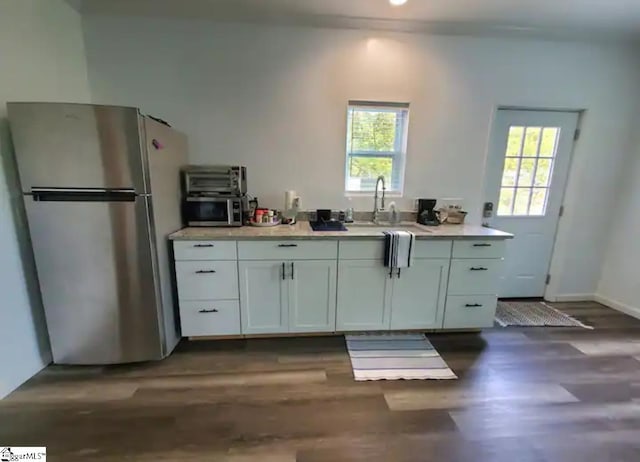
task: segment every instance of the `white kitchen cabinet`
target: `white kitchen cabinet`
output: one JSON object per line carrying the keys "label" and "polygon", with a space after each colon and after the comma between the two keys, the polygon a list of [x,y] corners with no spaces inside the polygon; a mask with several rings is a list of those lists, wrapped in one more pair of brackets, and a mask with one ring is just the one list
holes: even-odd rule
{"label": "white kitchen cabinet", "polygon": [[218,300],[214,301],[180,301],[180,315],[182,331],[182,335],[191,337],[204,336],[218,336],[237,335],[241,334],[239,304],[238,300]]}
{"label": "white kitchen cabinet", "polygon": [[176,261],[211,260],[228,260],[235,261],[237,258],[236,241],[174,241],[174,255]]}
{"label": "white kitchen cabinet", "polygon": [[242,327],[242,333],[246,334],[304,332],[333,332],[335,328],[336,278],[336,262],[329,260],[312,260],[290,261],[240,261],[240,296]]}
{"label": "white kitchen cabinet", "polygon": [[503,241],[481,239],[417,241],[412,266],[390,277],[388,268],[383,267],[384,243],[382,239],[345,240],[303,239],[281,240],[258,239],[247,241],[187,241],[174,243],[175,267],[183,336],[207,336],[278,334],[319,332],[343,332],[436,329],[477,329],[492,326],[496,305],[496,292],[502,269]]}
{"label": "white kitchen cabinet", "polygon": [[284,333],[288,332],[288,306],[287,302],[288,294],[288,270],[285,263],[281,261],[242,261],[238,262],[239,272],[240,296],[242,334]]}
{"label": "white kitchen cabinet", "polygon": [[447,296],[446,309],[444,320],[444,329],[469,329],[488,328],[493,326],[497,300],[496,295],[468,295],[464,296]]}
{"label": "white kitchen cabinet", "polygon": [[306,260],[286,262],[285,266],[289,267],[288,294],[289,332],[331,332],[335,331],[336,322],[335,318],[336,310],[336,275],[337,261],[321,260],[316,261]]}
{"label": "white kitchen cabinet", "polygon": [[405,268],[400,271],[400,276],[394,276],[393,281],[390,312],[391,319],[390,324],[391,330],[410,329],[434,329],[442,327],[446,296],[449,265],[449,259],[415,259],[410,268]]}
{"label": "white kitchen cabinet", "polygon": [[175,265],[179,300],[186,300],[238,299],[238,282],[237,265],[235,261],[177,261]]}
{"label": "white kitchen cabinet", "polygon": [[388,269],[383,266],[381,260],[341,260],[338,265],[337,317],[336,324],[337,331],[380,330],[388,330],[390,326],[390,303],[392,280],[389,276]]}
{"label": "white kitchen cabinet", "polygon": [[498,293],[498,288],[503,265],[503,259],[454,259],[451,263],[451,267],[448,288],[448,295],[494,295]]}

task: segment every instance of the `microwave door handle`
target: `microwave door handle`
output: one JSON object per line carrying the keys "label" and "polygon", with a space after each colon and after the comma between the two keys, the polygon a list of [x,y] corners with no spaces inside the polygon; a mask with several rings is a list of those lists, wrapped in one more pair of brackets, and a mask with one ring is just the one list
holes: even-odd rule
{"label": "microwave door handle", "polygon": [[228,200],[226,201],[227,205],[227,216],[228,224],[231,225],[233,221],[233,202],[232,200]]}

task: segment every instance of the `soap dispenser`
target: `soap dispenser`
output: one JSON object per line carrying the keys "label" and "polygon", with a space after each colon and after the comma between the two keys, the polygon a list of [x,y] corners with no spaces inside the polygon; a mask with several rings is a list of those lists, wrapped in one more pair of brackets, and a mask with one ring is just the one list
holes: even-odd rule
{"label": "soap dispenser", "polygon": [[388,209],[389,217],[389,222],[393,225],[394,225],[398,224],[400,220],[399,217],[399,213],[396,206],[395,202],[391,202],[389,205],[389,211]]}

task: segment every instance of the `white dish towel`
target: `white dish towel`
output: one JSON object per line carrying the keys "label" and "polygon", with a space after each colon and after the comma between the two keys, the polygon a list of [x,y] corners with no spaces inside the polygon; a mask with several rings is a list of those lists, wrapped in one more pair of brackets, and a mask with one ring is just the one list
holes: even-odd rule
{"label": "white dish towel", "polygon": [[391,277],[396,272],[399,276],[401,268],[407,268],[411,266],[413,258],[413,254],[415,239],[415,234],[405,231],[385,231],[385,247],[384,266],[390,269],[389,273]]}

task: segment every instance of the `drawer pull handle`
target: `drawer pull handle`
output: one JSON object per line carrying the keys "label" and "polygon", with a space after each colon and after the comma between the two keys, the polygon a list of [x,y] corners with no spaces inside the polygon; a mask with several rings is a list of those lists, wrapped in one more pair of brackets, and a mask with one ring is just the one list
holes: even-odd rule
{"label": "drawer pull handle", "polygon": [[297,247],[297,244],[279,244],[278,247],[281,248],[286,248]]}
{"label": "drawer pull handle", "polygon": [[195,274],[207,274],[216,273],[216,271],[214,270],[199,270],[195,272],[197,273]]}
{"label": "drawer pull handle", "polygon": [[285,280],[285,264],[283,261],[282,266],[282,280]]}
{"label": "drawer pull handle", "polygon": [[192,247],[199,248],[207,248],[214,247],[214,245],[212,244],[196,244]]}
{"label": "drawer pull handle", "polygon": [[485,267],[472,267],[471,266],[470,271],[486,271],[489,269]]}
{"label": "drawer pull handle", "polygon": [[465,304],[465,307],[480,307],[484,306],[481,304],[477,304],[477,303],[475,304]]}
{"label": "drawer pull handle", "polygon": [[476,244],[473,244],[473,247],[491,247],[491,244],[485,243],[480,243]]}
{"label": "drawer pull handle", "polygon": [[216,313],[220,312],[218,310],[214,308],[215,309],[203,309],[199,310],[199,313]]}

